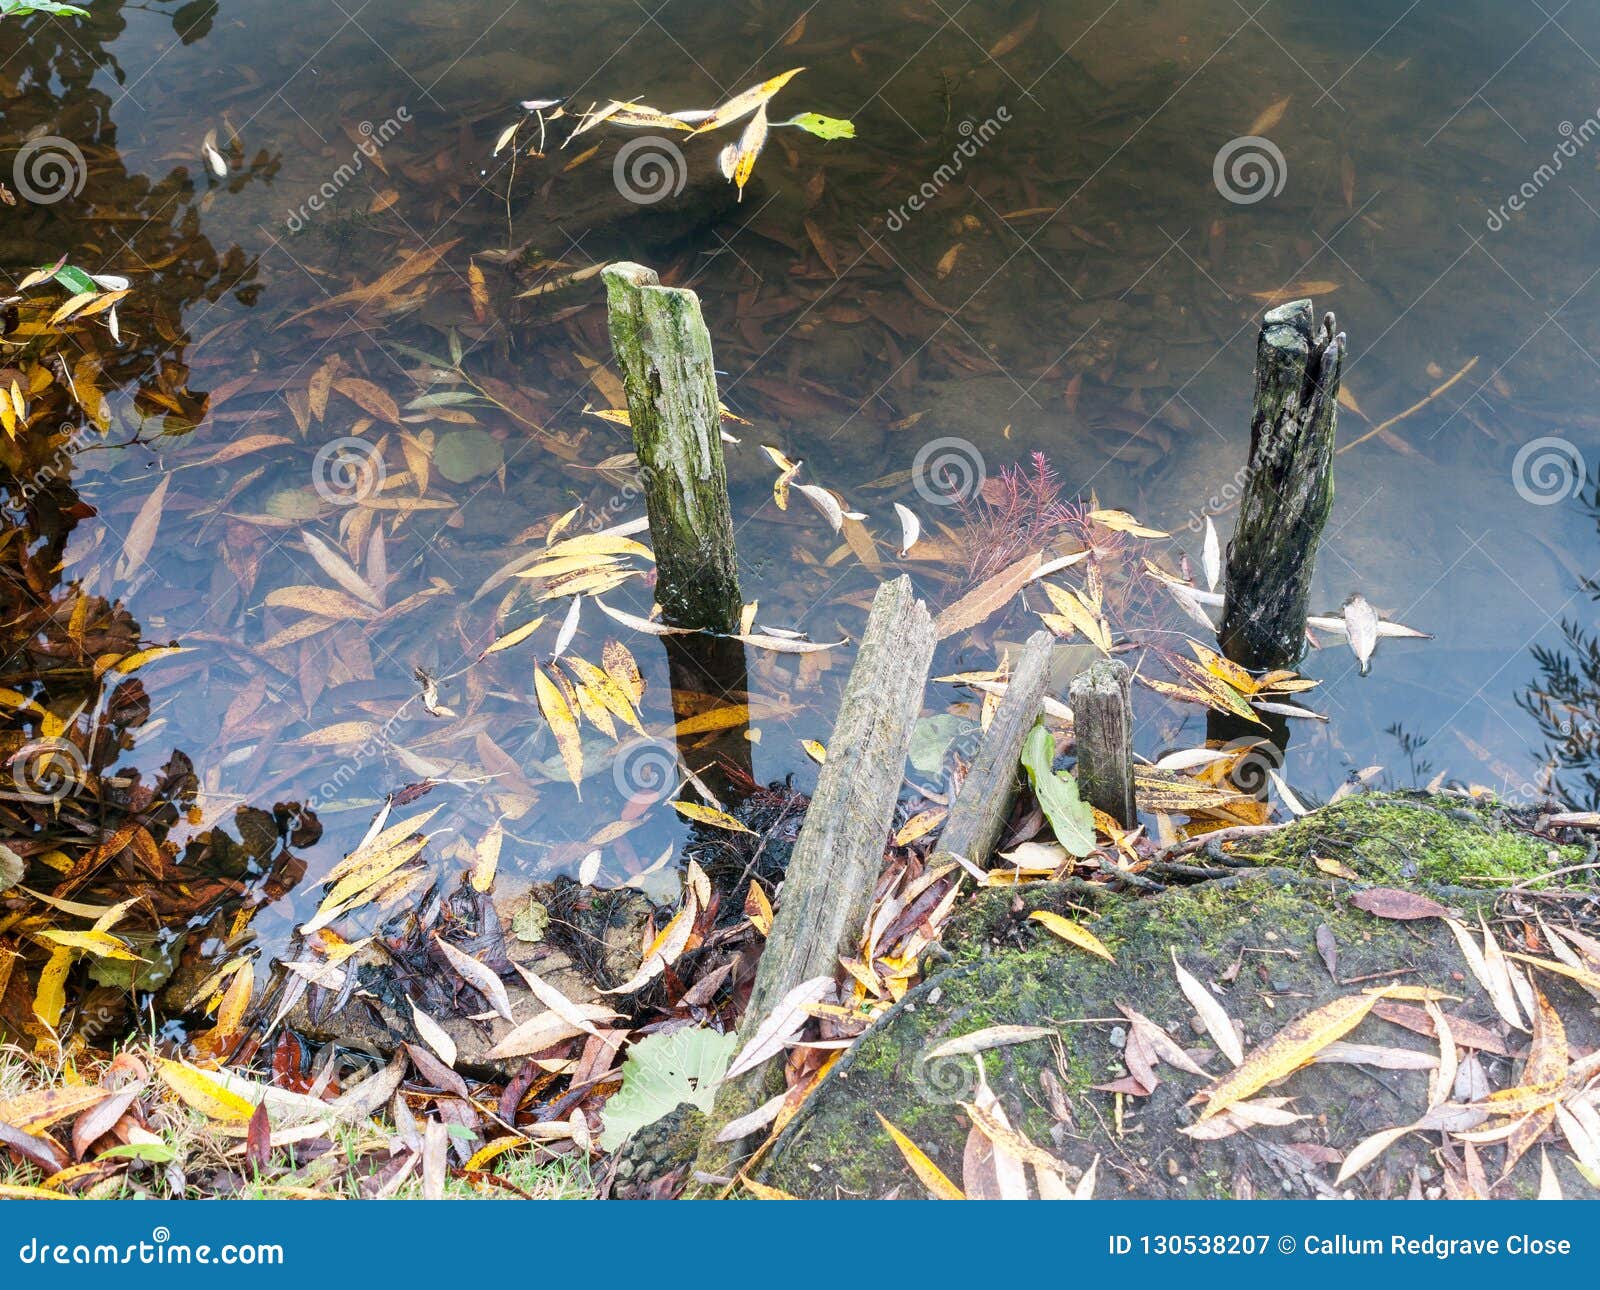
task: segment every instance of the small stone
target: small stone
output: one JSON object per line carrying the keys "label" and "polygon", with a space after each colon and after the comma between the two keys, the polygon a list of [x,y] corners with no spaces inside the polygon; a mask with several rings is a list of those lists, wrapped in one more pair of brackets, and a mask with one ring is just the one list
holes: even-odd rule
{"label": "small stone", "polygon": [[1442,1199],[1443,1191],[1442,1187],[1436,1186],[1431,1186],[1426,1189],[1424,1194],[1427,1199],[1432,1200]]}
{"label": "small stone", "polygon": [[1177,1178],[1180,1173],[1180,1167],[1175,1158],[1169,1157],[1167,1161],[1167,1171],[1170,1177]]}
{"label": "small stone", "polygon": [[1119,1026],[1114,1026],[1110,1033],[1110,1041],[1113,1047],[1120,1050],[1125,1047],[1127,1040],[1127,1033],[1126,1028]]}

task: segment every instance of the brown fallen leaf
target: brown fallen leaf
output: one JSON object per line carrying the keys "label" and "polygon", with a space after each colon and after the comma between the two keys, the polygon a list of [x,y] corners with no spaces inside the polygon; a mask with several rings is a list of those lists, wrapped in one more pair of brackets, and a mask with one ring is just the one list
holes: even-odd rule
{"label": "brown fallen leaf", "polygon": [[1369,888],[1350,895],[1350,903],[1362,910],[1378,917],[1395,920],[1413,920],[1429,918],[1446,918],[1452,916],[1452,911],[1438,902],[1420,893],[1390,888]]}
{"label": "brown fallen leaf", "polygon": [[1034,553],[1015,562],[984,581],[941,612],[935,620],[936,638],[942,640],[980,624],[1007,604],[1029,582],[1042,560],[1042,553]]}

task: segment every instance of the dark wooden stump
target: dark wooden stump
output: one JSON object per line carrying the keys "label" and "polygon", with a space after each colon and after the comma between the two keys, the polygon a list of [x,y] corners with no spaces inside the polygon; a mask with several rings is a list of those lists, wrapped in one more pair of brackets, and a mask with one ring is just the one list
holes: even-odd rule
{"label": "dark wooden stump", "polygon": [[1133,777],[1131,684],[1129,669],[1119,660],[1103,659],[1092,664],[1070,682],[1069,695],[1073,715],[1076,746],[1075,774],[1083,799],[1127,828],[1133,826],[1137,820]]}
{"label": "dark wooden stump", "polygon": [[720,411],[710,341],[695,294],[687,290],[661,287],[654,271],[631,262],[607,266],[602,275],[607,285],[610,335],[623,379],[658,573],[657,596],[665,620],[672,625],[726,633],[737,632],[741,603],[726,475],[720,435]]}
{"label": "dark wooden stump", "polygon": [[1228,547],[1224,611],[1219,637],[1224,655],[1253,671],[1292,666],[1303,654],[1305,625],[1315,554],[1333,499],[1332,462],[1344,341],[1330,312],[1316,328],[1311,300],[1299,300],[1266,313],[1259,339],[1249,461],[1237,526]]}

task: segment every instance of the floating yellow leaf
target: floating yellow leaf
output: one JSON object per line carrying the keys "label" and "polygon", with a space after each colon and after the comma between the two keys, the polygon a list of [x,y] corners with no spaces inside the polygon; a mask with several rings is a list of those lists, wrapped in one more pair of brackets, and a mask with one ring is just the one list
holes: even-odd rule
{"label": "floating yellow leaf", "polygon": [[761,107],[782,89],[793,77],[805,69],[795,67],[733,97],[715,109],[695,126],[693,133],[698,134],[714,130],[738,120]]}
{"label": "floating yellow leaf", "polygon": [[674,801],[672,805],[677,812],[692,821],[727,830],[756,836],[753,830],[748,828],[733,817],[723,812],[701,804],[678,801]]}
{"label": "floating yellow leaf", "polygon": [[143,961],[136,955],[132,954],[121,940],[103,931],[52,931],[38,932],[39,938],[60,946],[90,954],[95,957],[126,961]]}
{"label": "floating yellow leaf", "polygon": [[580,798],[583,770],[583,756],[581,740],[574,715],[561,692],[536,664],[534,670],[535,689],[539,706],[554,735],[563,764]]}
{"label": "floating yellow leaf", "polygon": [[1142,525],[1136,518],[1124,511],[1107,509],[1089,512],[1090,519],[1114,531],[1124,532],[1134,536],[1149,538],[1158,538],[1170,536],[1167,532]]}
{"label": "floating yellow leaf", "polygon": [[545,620],[546,615],[539,615],[530,621],[495,639],[483,652],[481,657],[511,648],[523,642],[537,630]]}

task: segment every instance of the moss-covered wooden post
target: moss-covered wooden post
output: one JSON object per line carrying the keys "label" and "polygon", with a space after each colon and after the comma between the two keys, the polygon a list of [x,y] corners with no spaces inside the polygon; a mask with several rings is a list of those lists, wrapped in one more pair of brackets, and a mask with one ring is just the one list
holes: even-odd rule
{"label": "moss-covered wooden post", "polygon": [[1256,670],[1292,666],[1301,656],[1315,553],[1333,501],[1332,467],[1339,389],[1345,342],[1330,312],[1317,327],[1311,300],[1298,300],[1266,313],[1258,344],[1250,454],[1237,526],[1228,549],[1224,610],[1219,636],[1224,654],[1238,664]]}
{"label": "moss-covered wooden post", "polygon": [[1126,665],[1117,660],[1101,658],[1075,677],[1069,687],[1076,746],[1075,775],[1085,801],[1129,829],[1137,822],[1132,757],[1132,715],[1130,673]]}
{"label": "moss-covered wooden post", "polygon": [[656,272],[633,262],[608,265],[602,275],[607,287],[610,335],[623,379],[658,573],[657,596],[665,621],[676,626],[728,633],[737,631],[741,603],[725,466],[721,444],[719,404],[710,339],[694,292],[661,286]]}

